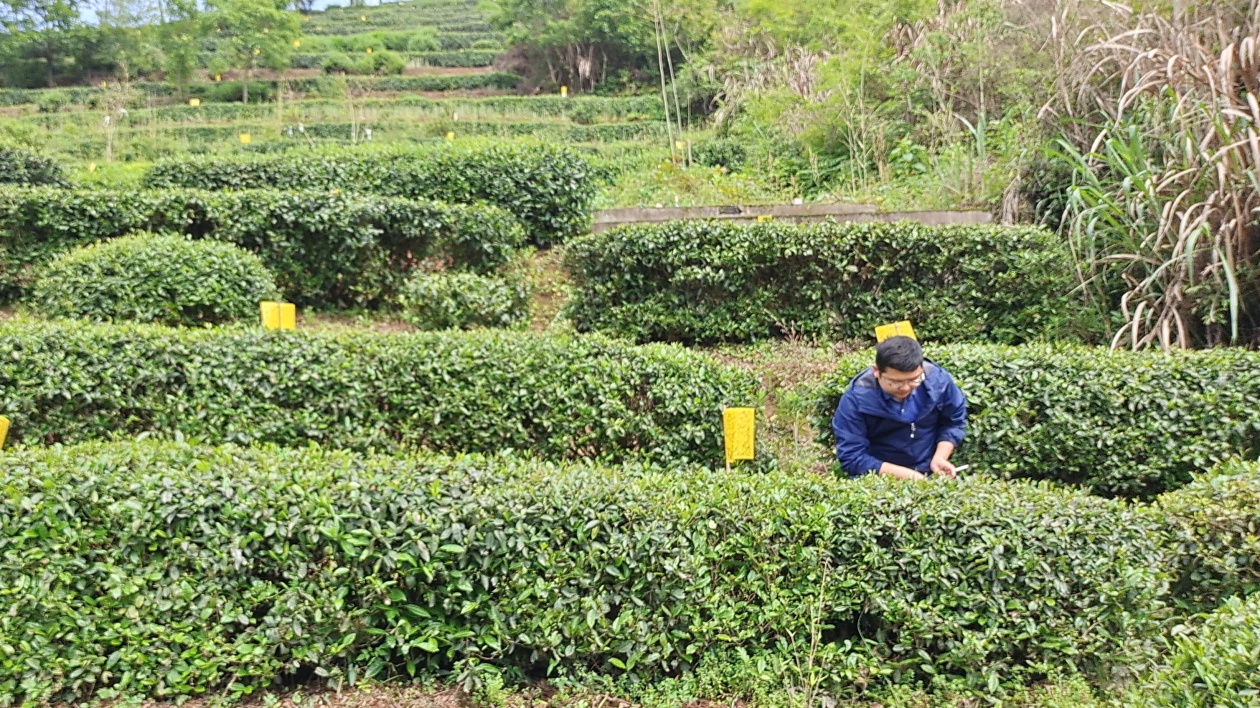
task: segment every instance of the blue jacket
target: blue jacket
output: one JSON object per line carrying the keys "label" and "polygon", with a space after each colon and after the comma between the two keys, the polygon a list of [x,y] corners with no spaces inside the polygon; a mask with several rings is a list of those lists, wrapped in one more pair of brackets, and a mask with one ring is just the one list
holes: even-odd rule
{"label": "blue jacket", "polygon": [[930,361],[924,361],[925,380],[920,388],[927,394],[913,424],[900,419],[901,404],[881,389],[870,368],[853,378],[840,402],[832,422],[836,443],[836,456],[843,470],[852,478],[878,471],[884,461],[927,473],[938,442],[947,440],[957,446],[963,441],[966,418],[966,399],[948,372]]}

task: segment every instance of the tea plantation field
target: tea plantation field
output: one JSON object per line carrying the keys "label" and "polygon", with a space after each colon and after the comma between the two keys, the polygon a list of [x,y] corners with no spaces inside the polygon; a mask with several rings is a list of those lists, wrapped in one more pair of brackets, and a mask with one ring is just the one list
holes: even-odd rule
{"label": "tea plantation field", "polygon": [[[573,95],[531,90],[507,64],[508,36],[471,0],[416,0],[303,13],[288,69],[220,70],[209,37],[187,86],[156,78],[44,89],[0,88],[0,706],[262,703],[410,696],[476,705],[1017,706],[1254,706],[1260,684],[1260,353],[1246,349],[1112,351],[1114,315],[1082,292],[1077,256],[1060,235],[1039,225],[934,226],[921,223],[656,222],[591,233],[598,207],[790,202],[796,191],[741,167],[736,148],[704,119],[669,113],[659,94]],[[872,363],[875,326],[911,319],[930,359],[950,370],[968,397],[969,429],[955,461],[971,465],[959,480],[847,479],[835,463],[830,419],[849,381]],[[755,408],[756,455],[727,468],[722,409]],[[295,326],[263,327],[262,302],[296,305]]]}

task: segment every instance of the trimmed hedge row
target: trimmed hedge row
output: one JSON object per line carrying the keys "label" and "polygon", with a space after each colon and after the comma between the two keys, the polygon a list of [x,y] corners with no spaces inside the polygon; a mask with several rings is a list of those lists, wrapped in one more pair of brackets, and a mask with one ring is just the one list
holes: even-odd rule
{"label": "trimmed hedge row", "polygon": [[425,65],[443,67],[479,67],[490,66],[502,51],[496,50],[463,49],[461,50],[424,52],[412,54],[412,58],[421,60]]}
{"label": "trimmed hedge row", "polygon": [[849,697],[867,686],[942,680],[990,694],[1059,669],[1102,675],[1126,664],[1163,617],[1156,529],[1125,503],[1040,486],[971,480],[955,485],[905,485],[872,478],[859,483],[793,475],[598,467],[463,457],[363,458],[344,451],[208,448],[148,442],[6,452],[0,471],[0,587],[6,588],[6,610],[0,629],[0,699],[75,701],[131,694],[171,697],[230,686],[238,694],[313,672],[339,681],[406,673],[471,680],[501,670],[514,679],[592,670],[650,681],[740,652],[756,661],[798,662],[821,632],[813,664],[830,694]]}
{"label": "trimmed hedge row", "polygon": [[121,191],[26,188],[0,191],[0,302],[12,302],[24,296],[39,267],[60,253],[80,245],[140,230],[165,231],[231,242],[259,255],[277,277],[277,283],[288,298],[301,305],[375,306],[391,298],[420,259],[437,257],[457,267],[486,273],[506,263],[524,243],[523,229],[509,213],[495,207],[451,205],[429,201],[309,191],[250,190],[233,192],[181,190]]}
{"label": "trimmed hedge row", "polygon": [[482,199],[507,209],[521,219],[534,243],[561,241],[587,228],[596,187],[588,161],[570,148],[540,143],[479,143],[445,143],[379,150],[347,149],[298,154],[290,153],[257,157],[200,157],[158,162],[143,178],[146,186],[164,188],[241,189],[265,186],[278,189],[333,188],[412,198],[429,198],[461,203]]}
{"label": "trimmed hedge row", "polygon": [[749,341],[792,335],[838,339],[871,338],[876,325],[909,318],[926,338],[950,341],[984,340],[1007,343],[1093,332],[1077,299],[1070,294],[1075,285],[1068,254],[1056,236],[1040,229],[979,226],[935,227],[911,222],[801,225],[770,223],[739,225],[716,221],[680,221],[661,224],[628,226],[574,240],[564,258],[577,290],[569,311],[579,329],[604,331],[644,341],[718,342]]}
{"label": "trimmed hedge row", "polygon": [[21,321],[0,326],[0,408],[12,420],[11,441],[33,443],[73,442],[146,433],[193,436],[206,440],[298,446],[313,442],[337,448],[389,450],[403,448],[453,452],[494,452],[511,449],[545,457],[617,459],[636,455],[664,462],[722,462],[721,406],[755,403],[757,391],[753,377],[673,346],[637,347],[598,337],[567,337],[497,332],[416,334],[267,332],[260,329],[174,330],[157,327]]}
{"label": "trimmed hedge row", "polygon": [[[496,71],[476,74],[355,77],[356,85],[370,91],[392,92],[401,91],[510,90],[518,87],[522,77],[509,73]],[[96,87],[57,89],[0,89],[0,106],[47,103],[54,111],[62,105],[75,104],[94,105],[111,90]],[[242,94],[240,81],[191,83],[186,89],[189,95],[207,101],[240,102]],[[322,76],[290,79],[284,79],[287,90],[309,94],[326,94],[338,91],[338,78]],[[177,89],[172,83],[139,81],[131,84],[130,89],[141,97],[170,98],[176,97]],[[259,79],[250,81],[250,100],[269,99],[278,89],[280,80]],[[452,37],[452,43],[463,44],[463,36]],[[456,46],[449,49],[468,48]]]}
{"label": "trimmed hedge row", "polygon": [[[1029,477],[1085,485],[1105,495],[1148,496],[1185,485],[1193,472],[1210,468],[1215,462],[1233,455],[1254,456],[1260,452],[1260,353],[1243,350],[1213,350],[1172,354],[1115,352],[1090,347],[1034,345],[1014,347],[980,345],[928,346],[925,354],[953,374],[968,399],[969,428],[958,458],[1007,477]],[[820,387],[815,414],[821,442],[834,448],[830,421],[851,378],[874,362],[872,351],[842,357],[836,372]]]}
{"label": "trimmed hedge row", "polygon": [[1187,486],[1161,495],[1154,508],[1163,529],[1172,562],[1173,591],[1179,605],[1187,612],[1210,610],[1230,596],[1247,596],[1260,590],[1260,463],[1232,461],[1211,472],[1200,476]]}
{"label": "trimmed hedge row", "polygon": [[[304,132],[298,132],[296,125],[287,126],[279,138],[298,141],[304,146],[309,138],[331,138],[349,141],[354,130],[363,140],[364,128],[370,128],[377,139],[389,136],[397,138],[441,138],[450,130],[461,138],[471,136],[494,138],[532,137],[541,140],[550,139],[561,142],[611,142],[664,136],[666,131],[657,123],[641,122],[580,125],[551,121],[459,121],[434,120],[430,121],[385,121],[366,125],[343,122],[317,122],[303,124]],[[158,129],[158,134],[195,143],[228,140],[235,142],[239,133],[248,132],[257,138],[270,134],[275,135],[275,127],[262,124],[237,123],[233,125],[169,125]],[[154,132],[154,128],[134,127],[128,129],[128,136],[148,136]]]}
{"label": "trimmed hedge row", "polygon": [[61,166],[51,158],[23,148],[0,145],[0,184],[46,185],[63,186],[67,185]]}
{"label": "trimmed hedge row", "polygon": [[232,244],[211,240],[191,240],[184,236],[141,232],[81,247],[62,254],[44,267],[32,291],[31,304],[43,317],[64,317],[103,321],[146,322],[176,326],[203,326],[259,317],[259,302],[277,299],[277,289],[273,277],[259,257]]}

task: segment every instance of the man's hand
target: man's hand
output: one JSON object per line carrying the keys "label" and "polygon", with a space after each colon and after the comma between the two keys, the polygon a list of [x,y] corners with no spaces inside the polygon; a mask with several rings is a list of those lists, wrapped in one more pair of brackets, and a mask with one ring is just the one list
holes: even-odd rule
{"label": "man's hand", "polygon": [[916,470],[887,462],[883,462],[878,473],[885,476],[890,476],[899,479],[909,481],[923,481],[927,479],[926,475],[918,472]]}
{"label": "man's hand", "polygon": [[945,479],[953,480],[957,478],[956,466],[950,462],[948,458],[937,455],[930,461],[930,468],[933,473]]}

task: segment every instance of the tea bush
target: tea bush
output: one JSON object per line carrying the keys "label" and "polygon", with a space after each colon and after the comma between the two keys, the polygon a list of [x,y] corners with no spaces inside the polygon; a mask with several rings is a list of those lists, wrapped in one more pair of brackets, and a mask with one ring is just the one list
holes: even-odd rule
{"label": "tea bush", "polygon": [[716,342],[757,340],[788,335],[843,339],[870,338],[876,325],[909,318],[924,337],[949,341],[1013,342],[1093,333],[1087,314],[1071,292],[1075,284],[1068,254],[1055,235],[1039,229],[979,226],[935,227],[910,222],[806,225],[772,223],[740,225],[716,221],[680,221],[627,227],[577,238],[566,251],[565,263],[577,289],[569,311],[579,329],[604,331],[644,341]]}
{"label": "tea bush", "polygon": [[[1171,354],[1119,352],[1080,346],[1027,345],[1018,347],[976,345],[926,346],[926,355],[951,372],[968,399],[969,427],[957,457],[1009,478],[1023,476],[1089,486],[1101,494],[1146,497],[1187,484],[1193,472],[1207,469],[1230,455],[1257,455],[1260,445],[1260,353],[1228,349]],[[815,412],[821,443],[834,447],[830,421],[851,378],[873,363],[873,351],[843,357],[836,372],[821,386]]]}
{"label": "tea bush", "polygon": [[501,52],[499,49],[484,50],[468,49],[466,50],[444,51],[431,51],[412,53],[412,57],[422,61],[425,65],[445,67],[477,67],[490,66]]}
{"label": "tea bush", "polygon": [[6,610],[0,633],[0,700],[31,703],[136,694],[167,698],[229,686],[236,695],[312,673],[339,682],[401,674],[475,680],[479,667],[496,667],[516,680],[588,670],[650,682],[738,651],[759,660],[802,661],[816,632],[821,640],[813,661],[827,691],[852,696],[866,686],[941,681],[990,694],[1057,669],[1106,674],[1129,663],[1163,618],[1158,551],[1147,519],[1122,503],[1041,486],[971,480],[958,485],[906,485],[873,478],[853,483],[787,473],[754,474],[530,462],[509,458],[363,457],[343,451],[197,447],[146,442],[4,452],[0,475],[0,586],[6,588]]}
{"label": "tea bush", "polygon": [[193,241],[185,237],[139,233],[75,249],[61,255],[43,269],[33,289],[32,302],[44,316],[82,318],[99,321],[130,321],[189,326],[221,323],[258,316],[259,302],[277,297],[275,281],[259,257],[231,244],[209,240]]}
{"label": "tea bush", "polygon": [[51,158],[27,149],[0,144],[0,184],[29,184],[63,186],[67,184],[60,165]]}
{"label": "tea bush", "polygon": [[1171,655],[1164,666],[1157,670],[1137,689],[1131,692],[1124,704],[1132,708],[1253,708],[1260,699],[1260,684],[1257,677],[1260,672],[1260,594],[1244,598],[1231,598],[1218,610],[1187,627],[1178,627],[1171,641]]}
{"label": "tea bush", "polygon": [[531,290],[525,282],[515,278],[453,272],[419,272],[414,273],[404,287],[400,299],[404,320],[422,330],[467,329],[483,327],[512,328],[524,325],[528,321]]}
{"label": "tea bush", "polygon": [[438,202],[312,191],[290,192],[267,190],[220,192],[184,190],[117,191],[29,188],[0,191],[0,302],[12,302],[25,294],[40,266],[73,247],[139,230],[163,231],[230,242],[259,255],[274,274],[285,297],[301,305],[338,306],[374,306],[392,300],[409,272],[425,258],[439,259],[456,268],[487,272],[506,263],[524,243],[524,230],[509,213],[493,207],[449,205]]}
{"label": "tea bush", "polygon": [[755,403],[757,392],[753,378],[676,347],[636,347],[598,337],[560,337],[499,332],[414,334],[267,332],[260,329],[172,330],[156,327],[25,322],[0,325],[0,407],[12,420],[11,441],[70,442],[144,433],[179,434],[215,441],[304,445],[310,442],[357,450],[410,448],[450,452],[492,452],[509,449],[550,457],[617,459],[635,454],[662,461],[722,461],[720,406]]}
{"label": "tea bush", "polygon": [[484,200],[509,210],[524,223],[533,243],[561,241],[587,228],[596,187],[588,161],[570,148],[539,143],[447,143],[380,149],[343,149],[314,153],[293,153],[253,157],[199,157],[160,161],[145,176],[144,183],[151,188],[189,187],[215,190],[266,187],[281,189],[331,188],[412,198],[428,198],[460,203]]}
{"label": "tea bush", "polygon": [[1179,603],[1188,612],[1210,610],[1227,597],[1249,595],[1260,589],[1260,463],[1233,461],[1210,473],[1199,476],[1186,487],[1160,495],[1153,509],[1159,516],[1172,561],[1173,591]]}

